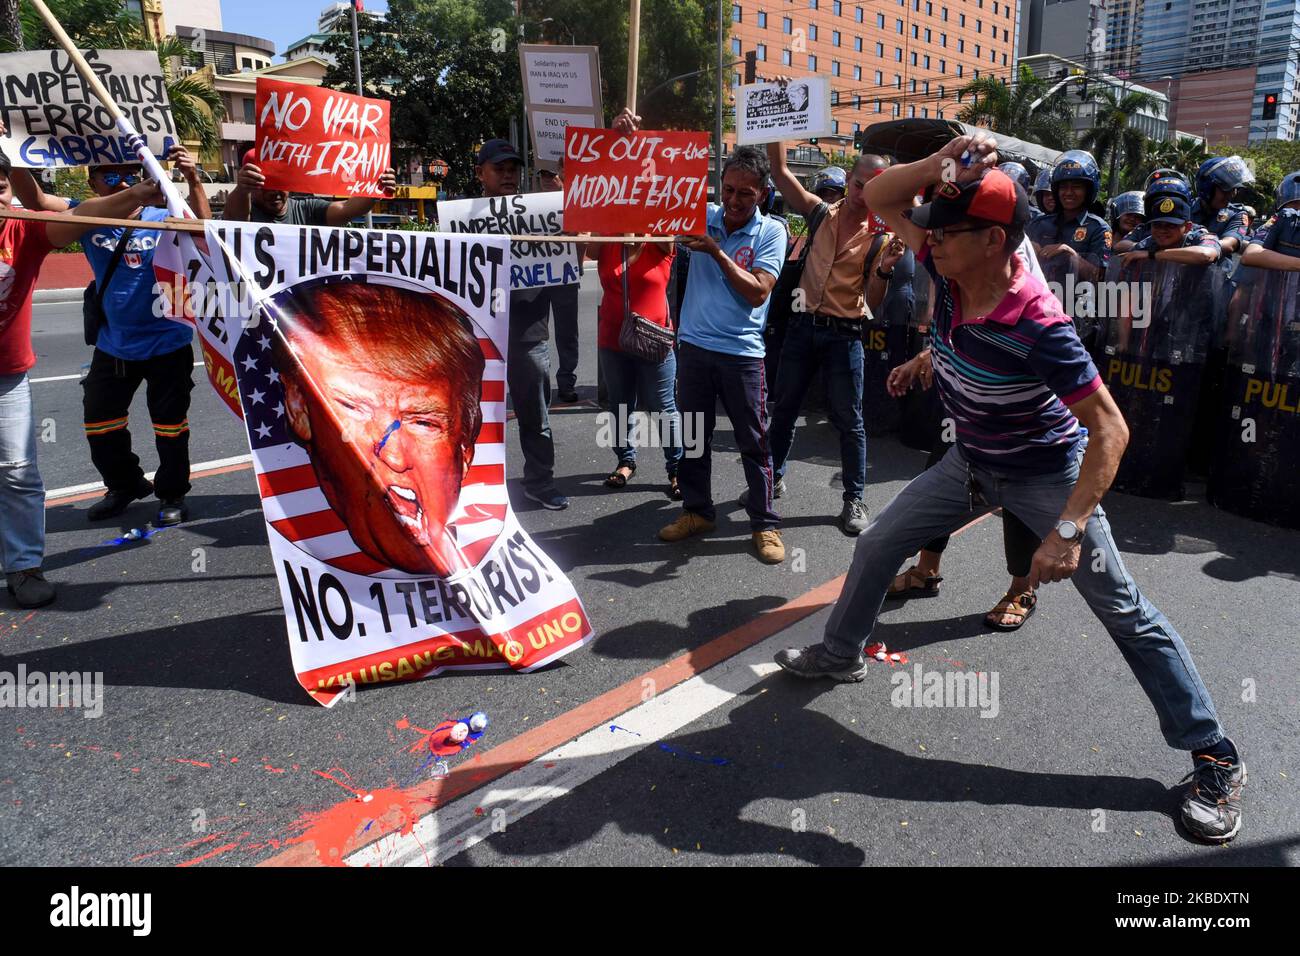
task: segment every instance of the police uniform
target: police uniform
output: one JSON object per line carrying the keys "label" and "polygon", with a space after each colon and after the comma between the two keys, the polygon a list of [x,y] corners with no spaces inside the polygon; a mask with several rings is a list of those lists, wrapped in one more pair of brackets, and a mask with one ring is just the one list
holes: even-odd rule
{"label": "police uniform", "polygon": [[1254,234],[1251,241],[1259,243],[1266,249],[1286,255],[1300,258],[1300,209],[1286,208],[1277,213]]}
{"label": "police uniform", "polygon": [[1192,205],[1191,221],[1205,228],[1221,240],[1236,238],[1243,249],[1248,237],[1245,209],[1241,204],[1229,203],[1224,209],[1215,211],[1198,198]]}
{"label": "police uniform", "polygon": [[1062,243],[1070,246],[1083,258],[1096,267],[1104,270],[1109,260],[1112,242],[1112,232],[1105,220],[1089,212],[1081,210],[1077,215],[1067,219],[1064,212],[1040,215],[1026,226],[1026,235],[1041,247]]}
{"label": "police uniform", "polygon": [[[1196,226],[1185,234],[1179,248],[1199,247],[1212,248],[1222,256],[1222,247],[1220,239],[1208,230],[1200,226]],[[1133,251],[1146,251],[1157,247],[1153,236],[1148,236],[1135,244]]]}

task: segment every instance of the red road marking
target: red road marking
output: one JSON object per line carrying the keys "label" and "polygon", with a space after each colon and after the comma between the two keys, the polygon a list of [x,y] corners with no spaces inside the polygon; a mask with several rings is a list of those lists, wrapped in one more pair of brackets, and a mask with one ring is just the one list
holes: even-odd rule
{"label": "red road marking", "polygon": [[[472,764],[462,764],[448,776],[425,781],[400,791],[405,806],[426,802],[431,812],[536,760],[541,755],[642,704],[643,681],[652,680],[659,694],[758,644],[836,601],[847,575],[840,575],[772,610],[597,697],[479,755]],[[300,843],[258,864],[262,866],[313,866],[331,862],[337,865],[347,856],[393,832],[410,828],[412,822],[405,815],[391,810],[375,819],[372,826],[358,836],[354,832],[341,847],[321,847]],[[993,515],[991,511],[954,532],[954,537]],[[351,799],[335,806],[356,803]]]}
{"label": "red road marking", "polygon": [[[101,498],[104,494],[104,490],[100,490],[46,500],[44,507],[48,508]],[[252,469],[252,462],[237,464],[192,472],[191,478],[214,476]]]}

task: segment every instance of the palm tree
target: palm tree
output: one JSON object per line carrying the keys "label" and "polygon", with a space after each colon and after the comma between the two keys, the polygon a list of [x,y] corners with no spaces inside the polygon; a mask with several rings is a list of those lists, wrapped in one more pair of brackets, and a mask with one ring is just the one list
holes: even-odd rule
{"label": "palm tree", "polygon": [[1179,137],[1176,142],[1166,139],[1150,143],[1148,147],[1148,164],[1153,168],[1170,168],[1175,169],[1192,179],[1197,169],[1207,156],[1205,145],[1201,141],[1188,137]]}
{"label": "palm tree", "polygon": [[1161,102],[1155,94],[1136,90],[1117,92],[1109,86],[1103,86],[1094,90],[1089,100],[1096,108],[1093,127],[1080,137],[1080,146],[1093,152],[1099,163],[1109,162],[1110,171],[1108,189],[1112,196],[1116,193],[1117,171],[1121,162],[1133,170],[1143,165],[1147,139],[1141,131],[1130,125],[1130,120],[1143,111],[1153,112]]}
{"label": "palm tree", "polygon": [[220,149],[221,139],[219,124],[226,114],[219,92],[214,88],[212,70],[201,71],[182,76],[177,76],[173,64],[187,62],[192,55],[189,44],[175,36],[170,36],[150,45],[157,52],[166,80],[166,88],[178,134],[182,140],[198,141],[201,153],[211,153]]}
{"label": "palm tree", "polygon": [[[990,76],[974,79],[959,90],[958,101],[972,98],[957,114],[957,121],[990,129],[994,132],[1061,150],[1071,148],[1074,142],[1073,125],[1074,114],[1063,90],[1058,90],[1048,95],[1049,81],[1036,75],[1030,68],[1022,66],[1017,81],[1009,85],[1003,80]],[[1030,109],[1038,99],[1044,100],[1035,108]]]}

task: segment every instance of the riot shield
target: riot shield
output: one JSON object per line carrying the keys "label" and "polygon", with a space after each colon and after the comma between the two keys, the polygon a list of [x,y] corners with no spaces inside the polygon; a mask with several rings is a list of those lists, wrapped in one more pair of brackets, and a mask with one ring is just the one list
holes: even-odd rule
{"label": "riot shield", "polygon": [[[878,310],[872,319],[864,324],[863,339],[864,368],[862,401],[864,426],[868,436],[879,436],[892,432],[898,428],[902,413],[901,401],[889,395],[886,384],[890,372],[911,357],[909,346],[916,310],[915,306],[917,281],[930,286],[929,274],[916,269],[913,254],[909,249],[895,267],[895,275]],[[918,270],[924,278],[917,280]]]}
{"label": "riot shield", "polygon": [[[915,385],[900,401],[899,439],[907,447],[927,452],[932,449],[939,435],[944,415],[944,409],[936,385],[927,390]],[[906,353],[897,364],[918,354],[928,346],[931,316],[934,300],[934,284],[927,270],[918,267],[913,281],[914,303],[912,322],[910,326]]]}
{"label": "riot shield", "polygon": [[1300,388],[1300,273],[1260,269],[1249,284],[1237,285],[1227,317],[1227,368],[1215,423],[1216,447],[1207,490],[1210,503],[1225,510],[1282,527],[1300,528]]}
{"label": "riot shield", "polygon": [[1095,359],[1106,335],[1106,318],[1098,313],[1102,311],[1096,283],[1080,280],[1075,271],[1074,261],[1067,255],[1058,255],[1040,260],[1040,265],[1049,288],[1057,298],[1065,314],[1071,317],[1083,345]]}
{"label": "riot shield", "polygon": [[1107,296],[1113,297],[1114,319],[1108,323],[1107,339],[1099,371],[1128,423],[1130,440],[1113,486],[1117,490],[1148,497],[1171,499],[1182,497],[1184,475],[1217,308],[1221,308],[1223,273],[1220,269],[1144,259],[1119,269],[1117,282],[1107,284]]}

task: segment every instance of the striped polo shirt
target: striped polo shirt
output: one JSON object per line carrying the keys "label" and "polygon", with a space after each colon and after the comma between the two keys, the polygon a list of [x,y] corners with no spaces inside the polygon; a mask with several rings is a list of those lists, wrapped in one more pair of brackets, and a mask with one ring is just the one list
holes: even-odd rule
{"label": "striped polo shirt", "polygon": [[1014,478],[1064,471],[1086,432],[1067,406],[1085,398],[1101,388],[1101,379],[1071,322],[1043,281],[1030,272],[1018,254],[1012,254],[1013,282],[999,305],[988,316],[964,318],[955,289],[935,270],[928,245],[918,255],[935,283],[932,331],[932,361],[939,393],[955,424],[956,441],[969,462]]}

